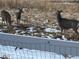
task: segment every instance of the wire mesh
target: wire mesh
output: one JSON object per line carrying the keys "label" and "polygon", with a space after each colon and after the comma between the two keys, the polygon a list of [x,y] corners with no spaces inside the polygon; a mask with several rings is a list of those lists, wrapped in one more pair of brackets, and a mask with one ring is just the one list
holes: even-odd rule
{"label": "wire mesh", "polygon": [[[1,58],[5,57],[3,58],[8,57],[8,59],[79,59],[79,52],[78,54],[79,50],[79,47],[69,46],[65,46],[62,42],[62,45],[56,44],[52,42],[53,44],[41,42],[41,44],[38,43],[38,45],[36,42],[34,43],[35,42],[31,43],[27,42],[30,44],[24,43],[24,44],[18,41],[16,45],[14,41],[13,42],[13,43],[8,42],[8,40],[3,42],[7,45],[0,45],[0,56]],[[21,48],[19,46],[23,46],[22,47],[26,45],[27,47],[31,47],[29,48],[18,49]],[[10,44],[14,44],[16,46],[11,46]],[[15,49],[17,46],[18,48],[15,50]],[[74,44],[75,46],[75,43]],[[18,43],[18,46],[17,45]]]}
{"label": "wire mesh", "polygon": [[[79,50],[79,47],[65,46],[62,42],[61,44],[63,45],[56,44],[56,45],[52,42],[54,44],[50,44],[50,41],[49,43],[45,43],[41,41],[40,44],[39,44],[35,42],[30,42],[32,43],[27,42],[21,43],[23,42],[19,42],[18,38],[19,39],[18,37],[17,40],[13,41],[12,39],[14,38],[15,39],[14,37],[10,39],[9,38],[5,38],[2,42],[2,39],[1,42],[6,43],[1,45],[0,46],[0,58],[6,58],[7,57],[9,59],[79,59],[79,52],[78,54]],[[18,7],[18,0],[14,0],[16,1],[16,7]],[[28,48],[18,49],[22,47],[18,47],[20,46],[24,47],[27,46],[27,47]],[[31,7],[29,6],[31,5],[28,5],[29,11]],[[10,42],[7,40],[5,39],[9,39],[10,41]],[[47,6],[45,6],[45,10],[47,7]],[[15,49],[17,46],[18,48],[15,50]],[[11,46],[11,45],[15,45],[16,46]],[[57,2],[56,0],[54,1]],[[45,4],[46,5],[46,1]],[[5,3],[4,5],[6,5]],[[1,35],[0,37],[1,39]],[[58,43],[57,41],[56,43]],[[77,0],[76,1],[77,3]],[[30,1],[29,2],[30,4]],[[46,16],[45,17],[46,19]],[[18,40],[18,43],[17,41]],[[75,43],[74,44],[75,46]],[[38,50],[35,50],[36,49]]]}

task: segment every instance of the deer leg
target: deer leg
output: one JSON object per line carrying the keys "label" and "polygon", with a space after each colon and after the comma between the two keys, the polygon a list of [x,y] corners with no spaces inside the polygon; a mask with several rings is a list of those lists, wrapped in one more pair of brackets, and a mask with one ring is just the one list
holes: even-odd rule
{"label": "deer leg", "polygon": [[6,20],[5,22],[8,27],[8,24]]}
{"label": "deer leg", "polygon": [[4,21],[4,25],[8,24],[7,23],[7,21]]}
{"label": "deer leg", "polygon": [[10,21],[7,21],[7,25],[10,26]]}
{"label": "deer leg", "polygon": [[20,25],[20,18],[18,21]]}
{"label": "deer leg", "polygon": [[7,26],[11,26],[10,25],[7,21]]}
{"label": "deer leg", "polygon": [[4,24],[4,19],[2,19],[2,27]]}
{"label": "deer leg", "polygon": [[18,24],[18,18],[17,20],[17,26]]}
{"label": "deer leg", "polygon": [[61,36],[63,33],[63,29],[61,29]]}
{"label": "deer leg", "polygon": [[3,25],[5,25],[5,21],[3,21]]}
{"label": "deer leg", "polygon": [[2,21],[2,27],[3,25],[3,19]]}
{"label": "deer leg", "polygon": [[20,21],[19,19],[19,23],[20,25]]}
{"label": "deer leg", "polygon": [[75,33],[79,34],[79,32],[76,30],[79,28],[74,28],[76,29],[72,29],[76,32]]}
{"label": "deer leg", "polygon": [[19,19],[17,19],[17,25],[19,25]]}

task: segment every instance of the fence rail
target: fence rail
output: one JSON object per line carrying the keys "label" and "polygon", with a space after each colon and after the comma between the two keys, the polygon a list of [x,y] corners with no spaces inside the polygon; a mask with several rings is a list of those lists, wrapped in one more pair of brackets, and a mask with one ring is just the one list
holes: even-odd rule
{"label": "fence rail", "polygon": [[[2,33],[0,33],[0,45],[9,46],[13,46],[17,47],[26,48],[32,50],[34,49],[35,50],[45,51],[52,52],[62,55],[63,53],[65,55],[66,54],[74,56],[79,56],[79,42],[69,41],[64,41],[52,39],[43,38],[35,37],[30,37],[17,35]],[[59,57],[59,59],[60,59],[60,58]]]}

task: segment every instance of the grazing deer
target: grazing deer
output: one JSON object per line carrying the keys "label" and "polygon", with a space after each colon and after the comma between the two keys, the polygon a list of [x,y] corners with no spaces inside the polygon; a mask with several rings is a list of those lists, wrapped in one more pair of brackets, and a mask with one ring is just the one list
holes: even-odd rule
{"label": "grazing deer", "polygon": [[23,11],[22,9],[24,8],[18,8],[18,12],[16,12],[16,14],[17,24],[20,24],[21,15]]}
{"label": "grazing deer", "polygon": [[11,15],[9,14],[10,13],[5,10],[2,10],[1,13],[2,21],[2,25],[4,21],[5,24],[6,21],[7,25],[11,25]]}
{"label": "grazing deer", "polygon": [[79,34],[77,30],[79,26],[79,21],[72,19],[62,18],[61,13],[63,11],[57,11],[57,20],[59,25],[61,29],[61,33],[64,31],[62,30],[68,29],[66,30],[71,29],[72,29],[76,32],[75,33]]}

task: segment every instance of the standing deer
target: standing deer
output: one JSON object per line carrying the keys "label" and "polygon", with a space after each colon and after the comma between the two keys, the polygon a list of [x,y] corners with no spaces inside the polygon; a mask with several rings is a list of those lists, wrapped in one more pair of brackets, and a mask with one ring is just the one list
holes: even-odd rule
{"label": "standing deer", "polygon": [[59,25],[61,29],[61,34],[63,31],[63,30],[67,29],[67,30],[72,28],[75,32],[75,33],[79,34],[77,30],[79,26],[79,21],[72,19],[62,18],[61,13],[63,11],[59,11],[58,9],[57,14],[57,20]]}
{"label": "standing deer", "polygon": [[10,13],[5,10],[2,10],[1,13],[2,21],[2,25],[4,21],[4,25],[6,21],[7,25],[9,25],[10,27],[11,23],[11,15],[9,14]]}
{"label": "standing deer", "polygon": [[18,12],[16,12],[16,14],[17,24],[20,24],[21,15],[23,11],[22,9],[24,8],[18,8]]}

